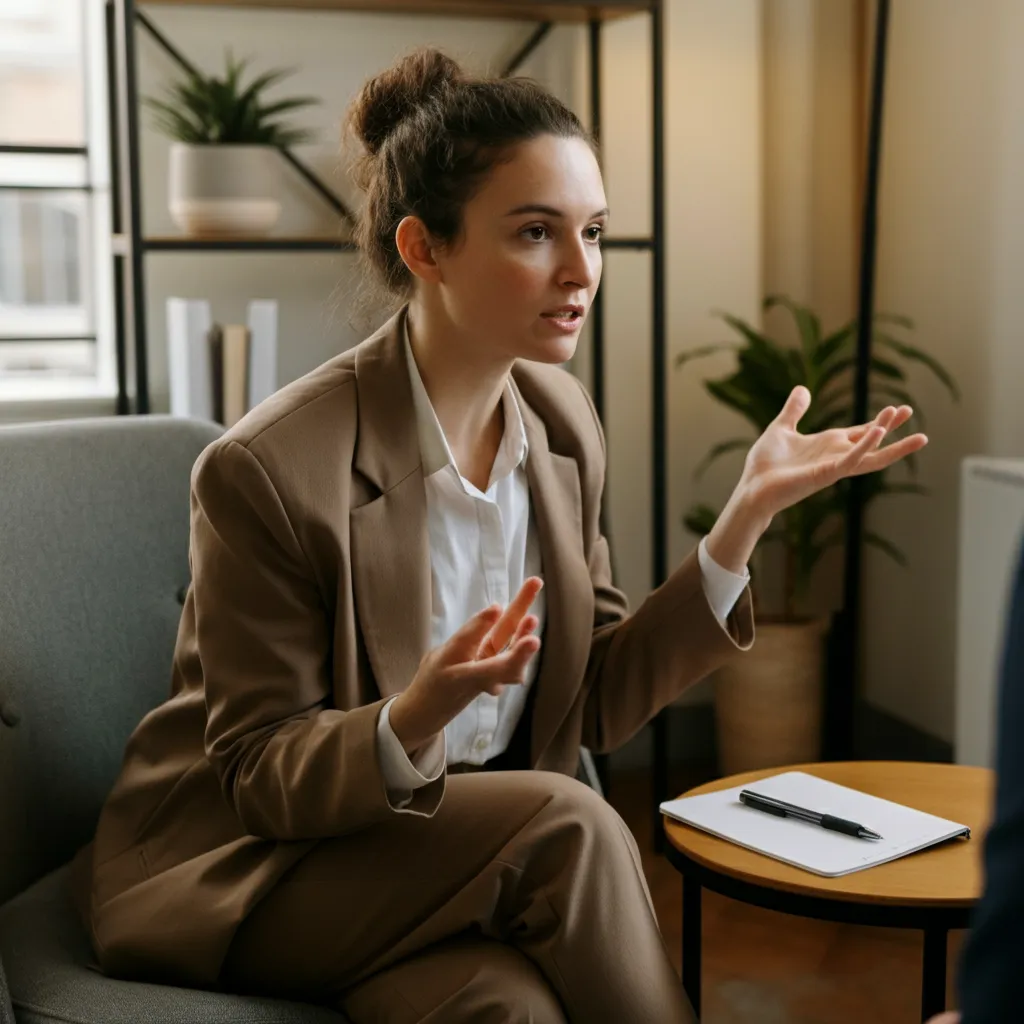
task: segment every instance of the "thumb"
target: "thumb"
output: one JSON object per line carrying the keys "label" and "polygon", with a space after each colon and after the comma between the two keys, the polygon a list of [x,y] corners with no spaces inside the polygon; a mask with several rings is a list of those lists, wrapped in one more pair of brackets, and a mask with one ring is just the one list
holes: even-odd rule
{"label": "thumb", "polygon": [[776,423],[795,429],[800,420],[811,404],[811,395],[808,389],[802,385],[797,385],[791,392],[785,404],[776,419]]}

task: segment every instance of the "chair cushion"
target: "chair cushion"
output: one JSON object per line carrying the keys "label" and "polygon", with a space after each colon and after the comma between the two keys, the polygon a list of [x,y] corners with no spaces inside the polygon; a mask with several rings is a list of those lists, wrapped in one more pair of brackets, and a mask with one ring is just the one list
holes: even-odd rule
{"label": "chair cushion", "polygon": [[313,1005],[111,979],[98,972],[87,937],[71,900],[66,867],[52,873],[0,908],[0,953],[5,969],[18,1024],[267,1024],[347,1024],[342,1014]]}

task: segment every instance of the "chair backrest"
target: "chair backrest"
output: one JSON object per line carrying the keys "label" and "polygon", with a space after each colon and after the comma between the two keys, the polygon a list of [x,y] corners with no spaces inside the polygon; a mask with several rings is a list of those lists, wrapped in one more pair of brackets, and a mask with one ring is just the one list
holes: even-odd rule
{"label": "chair backrest", "polygon": [[191,469],[202,450],[222,432],[219,426],[204,422],[151,416],[106,418],[0,427],[0,903],[67,859],[92,835],[101,805],[119,770],[127,737],[144,714],[168,696],[171,662],[184,589],[188,585],[189,491]]}

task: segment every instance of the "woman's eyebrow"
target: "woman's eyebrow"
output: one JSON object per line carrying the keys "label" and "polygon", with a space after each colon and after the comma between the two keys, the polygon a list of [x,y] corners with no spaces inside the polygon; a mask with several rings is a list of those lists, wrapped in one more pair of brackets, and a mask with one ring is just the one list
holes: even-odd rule
{"label": "woman's eyebrow", "polygon": [[[505,216],[519,216],[525,214],[539,214],[555,218],[560,218],[564,217],[564,213],[556,208],[541,204],[527,204],[515,208],[509,211]],[[606,207],[589,216],[591,220],[600,218],[609,214],[609,209]]]}

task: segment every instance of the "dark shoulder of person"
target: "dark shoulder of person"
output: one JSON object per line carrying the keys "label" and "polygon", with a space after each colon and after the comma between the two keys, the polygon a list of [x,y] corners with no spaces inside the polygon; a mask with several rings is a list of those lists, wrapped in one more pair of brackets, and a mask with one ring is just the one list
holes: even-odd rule
{"label": "dark shoulder of person", "polygon": [[993,823],[984,842],[985,889],[973,920],[961,964],[959,982],[963,1024],[1001,1024],[1024,1019],[1024,995],[1021,984],[1021,971],[1024,966],[1024,549],[1022,545],[1012,593],[1011,609],[1005,628],[997,722],[997,792]]}

